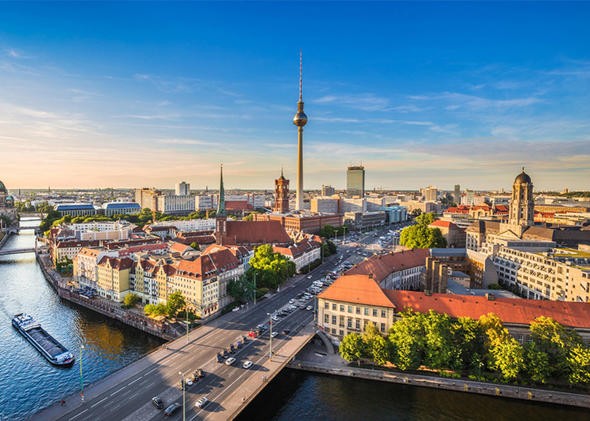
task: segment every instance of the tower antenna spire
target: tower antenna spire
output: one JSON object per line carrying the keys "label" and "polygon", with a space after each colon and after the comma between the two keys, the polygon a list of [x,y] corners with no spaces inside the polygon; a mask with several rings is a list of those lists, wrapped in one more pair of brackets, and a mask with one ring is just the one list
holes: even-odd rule
{"label": "tower antenna spire", "polygon": [[302,52],[300,49],[300,69],[299,88],[299,102],[302,102]]}

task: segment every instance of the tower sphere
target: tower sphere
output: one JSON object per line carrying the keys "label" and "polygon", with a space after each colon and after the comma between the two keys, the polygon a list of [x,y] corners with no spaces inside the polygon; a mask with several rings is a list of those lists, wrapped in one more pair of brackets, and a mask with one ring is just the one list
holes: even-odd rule
{"label": "tower sphere", "polygon": [[301,127],[305,126],[307,122],[307,118],[306,114],[302,111],[298,111],[294,117],[293,120],[293,124],[299,127]]}
{"label": "tower sphere", "polygon": [[533,182],[532,181],[529,175],[524,172],[524,167],[522,171],[515,179],[514,184],[518,184],[527,183],[531,184]]}

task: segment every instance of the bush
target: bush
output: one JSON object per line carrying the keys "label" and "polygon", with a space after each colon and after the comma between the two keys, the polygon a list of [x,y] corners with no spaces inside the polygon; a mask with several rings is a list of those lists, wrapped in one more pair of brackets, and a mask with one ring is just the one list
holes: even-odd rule
{"label": "bush", "polygon": [[140,298],[137,294],[129,293],[131,294],[127,294],[124,298],[122,307],[127,309],[132,307],[136,305],[140,300]]}

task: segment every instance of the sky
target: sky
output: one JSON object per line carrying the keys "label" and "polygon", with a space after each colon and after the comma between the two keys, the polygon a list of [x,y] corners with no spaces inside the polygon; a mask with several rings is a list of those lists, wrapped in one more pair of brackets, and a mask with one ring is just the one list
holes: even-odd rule
{"label": "sky", "polygon": [[367,189],[415,189],[429,185],[450,190],[455,183],[470,189],[508,189],[523,165],[531,176],[536,190],[590,190],[590,3],[586,2],[317,2],[85,2],[0,2],[0,179],[10,188],[172,187],[183,179],[194,189],[216,188],[222,162],[226,188],[273,189],[282,168],[295,189],[297,132],[292,122],[298,98],[299,52],[303,53],[303,96],[308,122],[304,130],[304,189],[315,189],[324,184],[345,189],[347,165],[365,165]]}

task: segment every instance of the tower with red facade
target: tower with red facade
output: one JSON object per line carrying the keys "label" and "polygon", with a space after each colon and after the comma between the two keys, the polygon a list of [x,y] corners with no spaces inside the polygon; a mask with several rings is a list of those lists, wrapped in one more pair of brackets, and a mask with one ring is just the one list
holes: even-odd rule
{"label": "tower with red facade", "polygon": [[285,178],[283,174],[283,170],[281,168],[281,176],[275,180],[275,203],[273,207],[273,211],[277,213],[289,213],[289,180]]}

